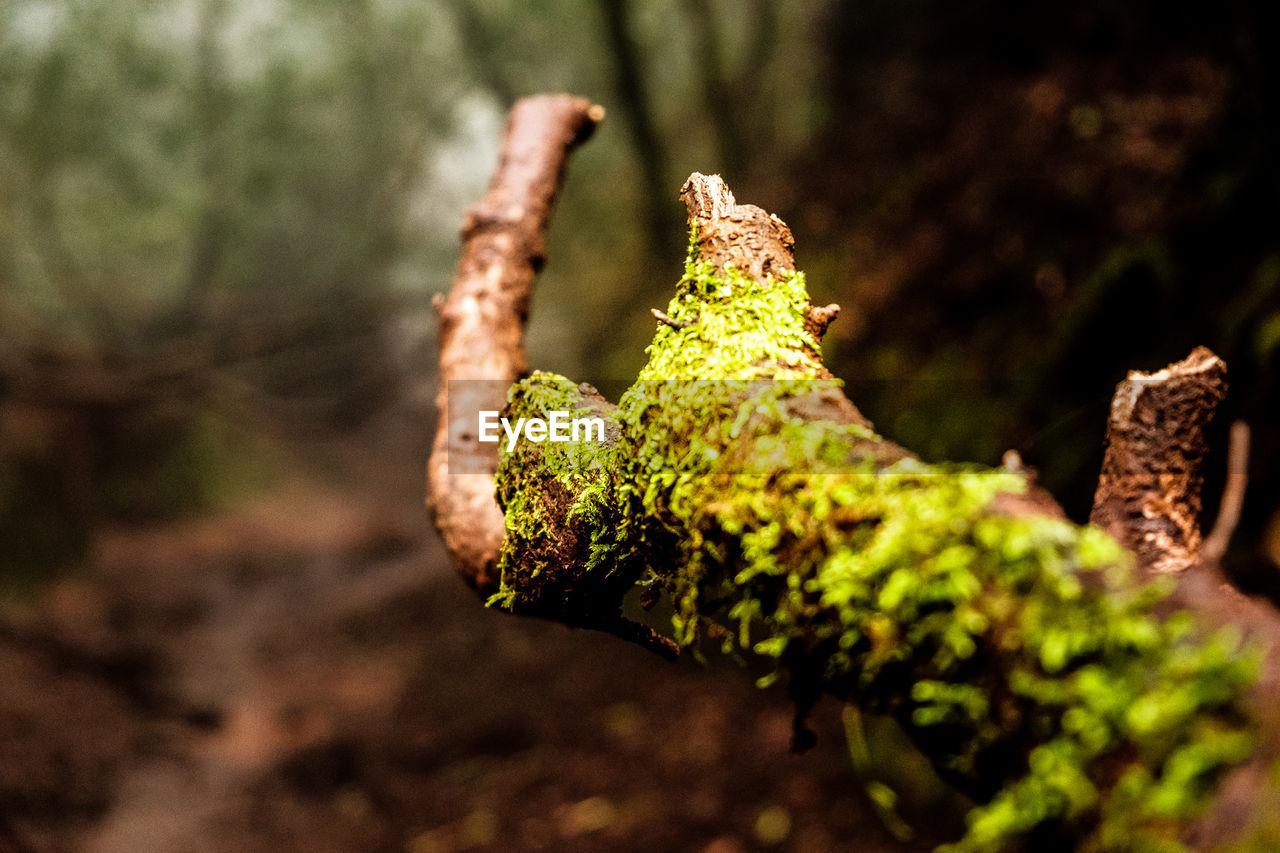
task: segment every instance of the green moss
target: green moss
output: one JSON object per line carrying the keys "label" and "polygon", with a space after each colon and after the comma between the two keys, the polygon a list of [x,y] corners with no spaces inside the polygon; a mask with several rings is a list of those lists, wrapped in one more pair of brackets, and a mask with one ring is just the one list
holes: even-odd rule
{"label": "green moss", "polygon": [[710,264],[690,259],[666,314],[685,328],[661,325],[648,351],[649,361],[638,377],[640,383],[652,382],[814,378],[821,372],[812,341],[804,327],[804,314],[809,302],[802,272],[790,272],[762,284],[733,270],[719,276]]}
{"label": "green moss", "polygon": [[[1046,517],[1015,518],[992,510],[998,496],[1025,493],[1025,479],[1005,469],[928,465],[891,451],[866,426],[814,416],[838,383],[827,379],[803,324],[808,299],[800,273],[758,283],[731,270],[721,276],[691,255],[667,314],[684,326],[659,328],[638,381],[611,414],[617,441],[571,458],[543,449],[504,456],[498,495],[508,517],[502,591],[494,602],[515,610],[538,589],[515,579],[557,569],[538,555],[566,555],[545,543],[548,522],[570,517],[585,570],[614,590],[637,583],[664,588],[673,599],[675,641],[694,649],[703,636],[771,659],[800,696],[823,689],[899,721],[942,773],[984,803],[970,814],[970,831],[950,851],[995,851],[1036,830],[1070,835],[1097,849],[1174,849],[1175,825],[1201,807],[1217,777],[1253,747],[1233,703],[1254,679],[1257,663],[1231,635],[1199,636],[1185,615],[1162,621],[1153,612],[1166,589],[1132,584],[1125,552],[1101,531]],[[576,390],[566,379],[537,374],[513,390],[512,410],[571,408]],[[552,481],[574,497],[568,513],[545,496]]]}
{"label": "green moss", "polygon": [[[501,587],[486,604],[515,612],[541,612],[549,605],[541,598],[540,576],[545,572],[561,574],[562,560],[576,556],[565,551],[580,551],[577,540],[567,546],[563,536],[552,537],[548,533],[568,527],[590,539],[601,536],[613,513],[608,501],[614,485],[610,470],[613,449],[610,445],[593,441],[518,443],[510,452],[504,447],[497,477],[497,498],[504,511],[505,531],[504,549],[500,557]],[[611,416],[584,403],[581,389],[565,377],[537,371],[512,387],[502,416],[511,419],[547,416],[550,411],[565,411],[581,417]],[[587,574],[610,574],[595,554],[599,549],[587,548]]]}

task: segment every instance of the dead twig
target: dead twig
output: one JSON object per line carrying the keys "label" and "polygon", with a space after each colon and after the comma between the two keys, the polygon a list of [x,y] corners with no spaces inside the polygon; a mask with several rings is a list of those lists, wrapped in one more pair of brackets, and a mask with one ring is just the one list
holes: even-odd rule
{"label": "dead twig", "polygon": [[[519,378],[528,369],[522,339],[533,281],[544,263],[544,238],[569,153],[590,136],[605,111],[586,99],[563,95],[529,97],[516,103],[509,115],[498,168],[484,198],[468,212],[462,231],[463,250],[449,295],[440,305],[440,370],[437,400],[438,426],[427,471],[427,505],[460,575],[482,595],[497,591],[496,563],[503,536],[503,518],[495,500],[493,476],[498,464],[498,445],[478,443],[475,432],[451,421],[449,382],[459,380],[500,380],[476,385],[482,408],[500,409],[505,401],[496,389]],[[474,406],[455,407],[456,417],[474,416]],[[452,453],[455,470],[469,473],[450,473]]]}
{"label": "dead twig", "polygon": [[687,328],[693,324],[688,321],[682,321],[673,319],[657,308],[650,308],[651,313],[659,322],[672,328],[678,331]]}

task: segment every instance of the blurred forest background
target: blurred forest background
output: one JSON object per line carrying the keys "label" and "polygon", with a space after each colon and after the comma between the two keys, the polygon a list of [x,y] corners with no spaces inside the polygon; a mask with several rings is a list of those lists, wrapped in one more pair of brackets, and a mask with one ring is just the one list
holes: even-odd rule
{"label": "blurred forest background", "polygon": [[[640,366],[654,320],[680,273],[686,239],[678,190],[690,171],[721,172],[740,199],[778,213],[792,228],[815,302],[839,301],[844,310],[828,335],[827,362],[882,433],[929,458],[994,462],[1015,447],[1078,520],[1088,513],[1111,391],[1129,368],[1155,370],[1204,343],[1228,361],[1232,391],[1215,428],[1223,451],[1228,421],[1241,417],[1255,427],[1249,496],[1228,567],[1253,589],[1280,591],[1280,442],[1270,420],[1280,409],[1280,20],[1271,4],[1060,3],[711,0],[538,0],[0,0],[0,587],[19,597],[101,560],[103,532],[198,520],[302,476],[332,479],[353,496],[378,485],[411,517],[392,538],[426,540],[418,490],[431,430],[435,320],[430,297],[448,288],[464,209],[480,197],[495,163],[505,110],[522,94],[566,90],[605,105],[609,118],[571,163],[530,325],[531,363],[618,393]],[[284,529],[320,524],[308,505],[273,522]],[[1211,520],[1222,478],[1219,452],[1206,499]],[[432,544],[423,552],[436,574],[448,569]]]}

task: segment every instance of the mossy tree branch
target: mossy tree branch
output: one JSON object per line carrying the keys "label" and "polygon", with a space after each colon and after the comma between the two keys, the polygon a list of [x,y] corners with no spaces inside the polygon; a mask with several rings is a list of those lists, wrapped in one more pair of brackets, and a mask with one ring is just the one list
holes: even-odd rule
{"label": "mossy tree branch", "polygon": [[[801,713],[824,692],[897,720],[944,776],[980,801],[954,851],[999,850],[1020,842],[1068,841],[1081,849],[1173,849],[1193,831],[1222,775],[1253,752],[1259,739],[1247,697],[1259,663],[1233,633],[1213,633],[1204,625],[1228,620],[1162,616],[1170,585],[1149,583],[1129,554],[1099,528],[1072,525],[1023,470],[927,464],[877,434],[821,364],[819,337],[838,309],[810,305],[787,225],[752,205],[739,205],[719,179],[695,174],[682,190],[693,235],[685,274],[659,322],[644,371],[614,407],[589,387],[537,372],[512,387],[504,413],[511,420],[567,410],[607,421],[606,441],[563,445],[521,442],[502,455],[496,478],[504,530],[491,606],[609,631],[666,654],[709,640],[775,661],[776,676],[788,678]],[[669,596],[674,609],[670,640],[621,616],[623,598],[638,588],[647,602]]]}

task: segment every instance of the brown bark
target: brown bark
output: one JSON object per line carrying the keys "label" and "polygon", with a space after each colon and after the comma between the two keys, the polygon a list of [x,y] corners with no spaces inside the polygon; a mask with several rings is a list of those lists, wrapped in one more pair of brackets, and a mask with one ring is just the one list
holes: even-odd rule
{"label": "brown bark", "polygon": [[721,270],[731,266],[761,282],[769,275],[794,270],[794,238],[788,226],[779,218],[754,205],[738,204],[720,176],[694,173],[682,187],[681,198],[686,204],[690,226],[696,227],[699,257]]}
{"label": "brown bark", "polygon": [[[591,135],[604,110],[584,98],[556,95],[525,98],[513,107],[507,125],[498,168],[484,198],[468,212],[462,229],[463,251],[449,296],[438,304],[440,321],[440,386],[437,398],[439,424],[428,467],[428,507],[460,574],[480,595],[496,592],[498,579],[495,568],[503,534],[503,518],[495,501],[493,476],[498,464],[498,444],[482,444],[466,428],[450,429],[449,384],[450,380],[495,380],[512,383],[528,370],[522,340],[532,284],[545,259],[544,237],[569,153]],[[500,409],[506,400],[495,392],[498,383],[478,383],[469,390],[495,397],[479,407]],[[475,473],[450,473],[450,452],[457,469]],[[449,434],[456,436],[451,449]]]}
{"label": "brown bark", "polygon": [[1226,392],[1226,365],[1207,348],[1198,347],[1185,359],[1152,374],[1134,371],[1116,388],[1107,429],[1107,448],[1090,518],[1136,554],[1142,567],[1153,573],[1181,572],[1197,562],[1201,538],[1199,522],[1204,459],[1209,449],[1205,429]]}

